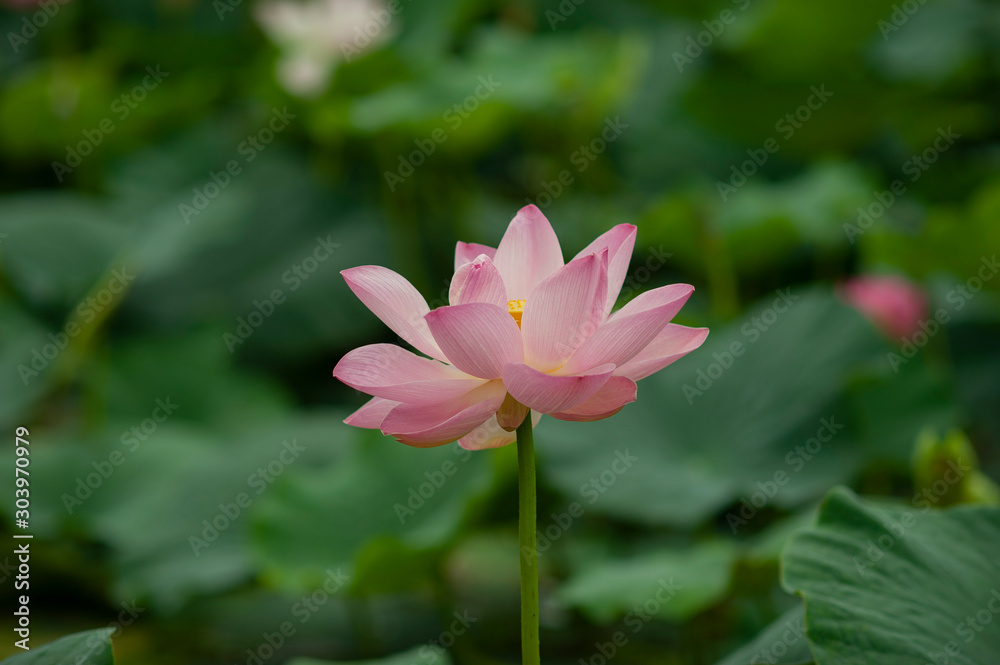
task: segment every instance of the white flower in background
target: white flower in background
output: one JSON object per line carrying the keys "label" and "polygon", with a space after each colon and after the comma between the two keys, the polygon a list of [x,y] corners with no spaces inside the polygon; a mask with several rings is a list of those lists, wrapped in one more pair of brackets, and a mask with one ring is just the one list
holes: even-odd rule
{"label": "white flower in background", "polygon": [[278,80],[290,93],[303,97],[314,97],[323,91],[341,60],[349,61],[363,52],[388,40],[393,34],[391,23],[393,16],[380,0],[269,0],[256,6],[255,17],[264,31],[282,50],[276,69]]}

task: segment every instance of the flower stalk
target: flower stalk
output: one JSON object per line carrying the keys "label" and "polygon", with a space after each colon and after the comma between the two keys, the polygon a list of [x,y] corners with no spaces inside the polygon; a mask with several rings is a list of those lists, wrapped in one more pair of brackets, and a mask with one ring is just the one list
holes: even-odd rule
{"label": "flower stalk", "polygon": [[539,628],[539,590],[537,561],[538,557],[536,528],[537,512],[536,476],[532,424],[530,411],[516,430],[518,462],[519,496],[519,535],[520,567],[521,623],[522,665],[540,665]]}

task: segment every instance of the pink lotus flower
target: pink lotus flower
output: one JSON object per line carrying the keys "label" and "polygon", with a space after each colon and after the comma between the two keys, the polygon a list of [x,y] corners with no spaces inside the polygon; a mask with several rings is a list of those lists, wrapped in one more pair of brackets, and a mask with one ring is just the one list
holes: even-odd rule
{"label": "pink lotus flower", "polygon": [[504,446],[516,440],[513,432],[531,410],[535,425],[543,413],[562,420],[591,421],[611,417],[636,398],[637,381],[658,371],[700,346],[707,336],[707,328],[690,328],[669,323],[694,291],[692,285],[674,284],[645,292],[614,313],[610,313],[624,281],[635,241],[636,226],[622,223],[603,234],[565,265],[557,236],[538,207],[530,205],[518,211],[497,248],[458,242],[448,305],[431,311],[416,289],[397,273],[379,266],[360,266],[342,272],[350,288],[373,313],[428,359],[391,344],[373,344],[350,351],[332,371],[337,380],[374,397],[344,421],[351,425],[379,430],[410,446],[431,447],[457,440],[463,448],[474,450]]}
{"label": "pink lotus flower", "polygon": [[914,284],[900,277],[869,275],[854,278],[846,281],[840,285],[839,292],[842,298],[868,318],[886,335],[893,338],[907,337],[919,330],[921,321],[927,316],[927,298],[924,292]]}

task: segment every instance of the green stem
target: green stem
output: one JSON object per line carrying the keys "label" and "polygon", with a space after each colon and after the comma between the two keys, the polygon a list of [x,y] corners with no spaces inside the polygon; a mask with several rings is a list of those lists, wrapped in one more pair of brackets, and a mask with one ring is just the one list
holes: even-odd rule
{"label": "green stem", "polygon": [[522,665],[540,665],[539,628],[539,587],[538,582],[536,522],[537,518],[536,477],[531,414],[530,411],[516,431],[518,456],[519,494],[519,542],[520,554],[521,620]]}

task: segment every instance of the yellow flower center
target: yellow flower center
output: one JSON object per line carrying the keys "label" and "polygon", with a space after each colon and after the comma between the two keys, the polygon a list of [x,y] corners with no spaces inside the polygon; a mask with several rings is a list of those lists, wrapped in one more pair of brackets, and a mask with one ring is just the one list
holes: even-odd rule
{"label": "yellow flower center", "polygon": [[514,319],[518,326],[520,328],[524,307],[527,300],[522,299],[518,300],[508,300],[508,310],[510,314]]}

